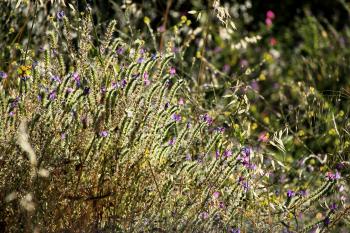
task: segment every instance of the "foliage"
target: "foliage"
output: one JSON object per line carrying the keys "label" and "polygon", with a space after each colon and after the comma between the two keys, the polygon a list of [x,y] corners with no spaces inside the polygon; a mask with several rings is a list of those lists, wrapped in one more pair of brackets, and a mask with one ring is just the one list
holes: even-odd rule
{"label": "foliage", "polygon": [[277,12],[268,11],[257,32],[245,31],[240,27],[254,21],[248,11],[253,5],[248,1],[231,5],[214,1],[194,1],[185,14],[179,12],[183,2],[166,1],[162,23],[157,22],[158,12],[149,10],[154,6],[152,0],[143,5],[127,1],[120,5],[111,1],[114,11],[123,15],[120,21],[108,20],[101,10],[104,3],[88,4],[83,1],[17,2],[5,1],[0,3],[8,9],[0,19],[2,29],[9,30],[9,36],[0,36],[0,58],[4,61],[0,67],[0,155],[0,229],[5,232],[207,232],[322,232],[347,230],[349,225],[349,153],[350,143],[349,102],[348,59],[349,28],[338,31],[326,20],[319,20],[305,9],[305,17],[294,21],[294,28],[288,28],[275,35]]}

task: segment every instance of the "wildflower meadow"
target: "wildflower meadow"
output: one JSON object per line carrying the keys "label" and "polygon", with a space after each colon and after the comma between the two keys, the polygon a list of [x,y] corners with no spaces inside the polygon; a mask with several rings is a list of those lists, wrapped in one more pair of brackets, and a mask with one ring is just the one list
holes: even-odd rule
{"label": "wildflower meadow", "polygon": [[306,1],[216,0],[151,0],[147,1],[129,0],[0,0],[0,232],[66,233],[158,232],[208,232],[247,233],[254,232],[293,233],[350,232],[350,23],[350,2],[345,0]]}

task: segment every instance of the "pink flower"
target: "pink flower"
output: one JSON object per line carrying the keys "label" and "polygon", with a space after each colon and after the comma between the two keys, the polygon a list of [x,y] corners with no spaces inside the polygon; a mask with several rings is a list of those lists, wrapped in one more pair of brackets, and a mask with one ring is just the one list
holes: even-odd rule
{"label": "pink flower", "polygon": [[183,98],[180,98],[178,102],[179,105],[184,105],[184,102]]}
{"label": "pink flower", "polygon": [[272,25],[272,20],[270,18],[266,18],[265,21],[266,25],[269,27],[273,26]]}
{"label": "pink flower", "polygon": [[172,76],[176,74],[176,69],[173,67],[170,68],[170,73]]}
{"label": "pink flower", "polygon": [[266,17],[267,18],[273,20],[275,17],[275,15],[273,11],[269,10],[268,12],[267,10]]}
{"label": "pink flower", "polygon": [[261,132],[259,135],[258,141],[261,142],[265,142],[263,143],[267,142],[269,137],[267,132],[263,131],[265,132]]}
{"label": "pink flower", "polygon": [[277,42],[276,38],[272,37],[271,39],[270,37],[269,43],[271,46],[275,46],[277,43]]}
{"label": "pink flower", "polygon": [[213,197],[217,199],[219,198],[220,194],[221,193],[217,191],[213,193]]}

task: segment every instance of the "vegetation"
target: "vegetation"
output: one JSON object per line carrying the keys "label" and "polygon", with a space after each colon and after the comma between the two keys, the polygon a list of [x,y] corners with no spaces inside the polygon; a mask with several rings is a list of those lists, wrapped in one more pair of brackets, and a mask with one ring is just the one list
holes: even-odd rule
{"label": "vegetation", "polygon": [[[136,1],[7,1],[0,1],[0,31],[0,55],[0,232],[299,232],[348,232],[350,228],[349,171],[350,133],[349,108],[350,100],[349,61],[350,27],[316,14],[305,4],[301,13],[283,29],[283,14],[271,9],[263,12],[263,21],[256,11],[257,4],[250,1],[234,1],[229,4],[218,1],[146,1],[141,4]],[[339,0],[339,9],[333,14],[349,16],[349,4]]]}

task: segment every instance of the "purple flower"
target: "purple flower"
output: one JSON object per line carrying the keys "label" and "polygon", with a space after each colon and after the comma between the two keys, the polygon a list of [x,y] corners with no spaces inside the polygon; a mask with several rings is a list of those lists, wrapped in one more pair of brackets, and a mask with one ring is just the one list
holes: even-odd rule
{"label": "purple flower", "polygon": [[287,197],[290,198],[294,196],[295,196],[295,192],[291,190],[287,190]]}
{"label": "purple flower", "polygon": [[244,147],[242,150],[242,154],[245,156],[250,156],[251,152],[251,151],[250,147]]}
{"label": "purple flower", "polygon": [[186,127],[188,130],[191,126],[191,123],[189,122],[186,123]]}
{"label": "purple flower", "polygon": [[238,180],[238,183],[243,186],[243,187],[246,192],[249,188],[249,184],[248,181],[246,181],[244,177],[240,176]]}
{"label": "purple flower", "polygon": [[173,67],[171,67],[170,70],[170,75],[172,75],[172,76],[176,74],[176,69]]}
{"label": "purple flower", "polygon": [[216,130],[217,132],[222,133],[225,131],[225,127],[217,127]]}
{"label": "purple flower", "polygon": [[231,228],[230,233],[240,233],[240,229],[237,227],[238,228],[233,227],[235,228]]}
{"label": "purple flower", "polygon": [[155,60],[157,58],[157,54],[152,54],[151,57],[152,60]]}
{"label": "purple flower", "polygon": [[14,116],[14,112],[12,110],[9,114],[10,117],[13,117]]}
{"label": "purple flower", "polygon": [[184,99],[182,98],[180,98],[178,102],[179,105],[184,105]]}
{"label": "purple flower", "polygon": [[61,78],[60,80],[59,76],[53,76],[52,75],[51,80],[56,82],[61,83]]}
{"label": "purple flower", "polygon": [[58,11],[57,13],[57,17],[60,21],[65,15],[64,11]]}
{"label": "purple flower", "polygon": [[138,57],[137,63],[139,63],[139,64],[143,62],[145,60],[143,59],[145,58],[141,57],[139,59]]}
{"label": "purple flower", "polygon": [[78,73],[76,72],[74,72],[72,76],[74,79],[78,88],[79,87],[81,86],[80,77]]}
{"label": "purple flower", "polygon": [[340,174],[337,170],[335,174],[332,172],[328,172],[326,173],[326,177],[330,180],[337,180],[341,178]]}
{"label": "purple flower", "polygon": [[117,54],[121,55],[122,54],[124,53],[125,49],[121,47],[117,49]]}
{"label": "purple flower", "polygon": [[215,156],[217,160],[220,156],[220,154],[219,150],[216,150]]}
{"label": "purple flower", "polygon": [[123,88],[127,85],[127,81],[124,79],[122,79],[120,83],[120,84],[122,87]]}
{"label": "purple flower", "polygon": [[189,161],[191,160],[191,155],[189,154],[186,155],[186,160]]}
{"label": "purple flower", "polygon": [[62,140],[66,138],[66,133],[62,132],[64,133],[61,133],[61,138]]}
{"label": "purple flower", "polygon": [[330,219],[328,215],[323,221],[325,226],[328,226],[330,223]]}
{"label": "purple flower", "polygon": [[223,71],[224,73],[228,73],[230,70],[230,66],[227,64],[226,63],[223,67]]}
{"label": "purple flower", "polygon": [[232,151],[230,150],[225,150],[223,155],[226,157],[228,157],[232,156]]}
{"label": "purple flower", "polygon": [[102,131],[99,133],[100,137],[107,137],[108,135],[108,131]]}
{"label": "purple flower", "polygon": [[300,196],[305,197],[307,194],[306,190],[300,190],[298,193]]}
{"label": "purple flower", "polygon": [[220,195],[220,192],[216,191],[213,193],[213,197],[216,199],[218,199]]}
{"label": "purple flower", "polygon": [[201,120],[205,122],[209,125],[211,125],[213,122],[213,118],[208,115],[209,114],[203,114],[205,115],[201,115],[200,118]]}
{"label": "purple flower", "polygon": [[8,77],[7,73],[6,73],[2,71],[0,71],[0,78],[5,79]]}
{"label": "purple flower", "polygon": [[101,89],[101,93],[106,93],[107,90],[106,87],[103,86]]}
{"label": "purple flower", "polygon": [[209,215],[208,213],[204,211],[205,212],[200,213],[200,217],[203,219],[206,219],[210,216]]}
{"label": "purple flower", "polygon": [[51,100],[52,101],[56,99],[57,95],[55,90],[54,90],[52,91],[51,91],[48,97],[50,101]]}
{"label": "purple flower", "polygon": [[85,87],[83,91],[83,95],[88,95],[90,92],[90,88],[89,87]]}
{"label": "purple flower", "polygon": [[161,33],[164,32],[165,32],[165,26],[163,25],[159,27],[158,26],[157,31]]}
{"label": "purple flower", "polygon": [[181,120],[181,115],[179,114],[175,114],[177,113],[173,114],[172,119],[177,122],[180,122]]}
{"label": "purple flower", "polygon": [[224,202],[220,201],[219,204],[219,208],[224,209],[225,207],[225,206]]}
{"label": "purple flower", "polygon": [[68,87],[66,91],[68,94],[73,92],[74,90],[74,89],[70,87],[69,88]]}
{"label": "purple flower", "polygon": [[168,143],[169,146],[171,146],[175,144],[176,137],[175,139],[175,137],[171,139]]}
{"label": "purple flower", "polygon": [[144,81],[144,85],[148,86],[150,83],[149,78],[148,80],[149,76],[147,72],[145,72],[143,77]]}
{"label": "purple flower", "polygon": [[336,203],[332,203],[330,207],[331,212],[332,211],[335,211],[337,208],[337,204]]}
{"label": "purple flower", "polygon": [[115,82],[112,82],[111,86],[114,90],[115,89],[118,87],[118,84]]}

